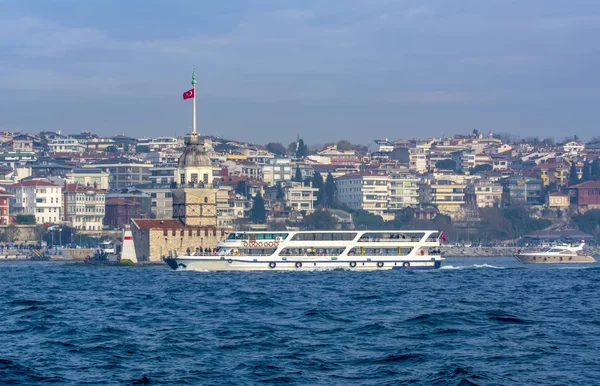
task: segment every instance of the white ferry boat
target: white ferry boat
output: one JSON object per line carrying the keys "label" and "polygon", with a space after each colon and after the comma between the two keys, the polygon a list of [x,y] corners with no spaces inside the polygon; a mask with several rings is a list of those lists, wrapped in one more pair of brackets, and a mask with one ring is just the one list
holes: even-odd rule
{"label": "white ferry boat", "polygon": [[175,256],[163,257],[166,263],[175,270],[210,271],[239,271],[270,270],[294,271],[334,269],[338,268],[356,270],[421,269],[438,269],[441,265],[440,239],[445,240],[444,234],[437,231],[410,231],[296,231],[274,232],[233,232],[224,240],[219,242],[214,253],[197,253],[186,256]]}

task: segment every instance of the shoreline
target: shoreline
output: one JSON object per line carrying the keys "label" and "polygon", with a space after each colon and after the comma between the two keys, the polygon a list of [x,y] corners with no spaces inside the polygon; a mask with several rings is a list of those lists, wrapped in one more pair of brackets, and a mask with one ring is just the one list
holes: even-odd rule
{"label": "shoreline", "polygon": [[[446,257],[501,257],[512,256],[519,250],[527,251],[536,249],[531,247],[477,247],[457,247],[455,246],[447,247],[441,246],[442,254]],[[596,246],[584,248],[584,253],[592,256],[596,256],[600,255],[600,247]]]}

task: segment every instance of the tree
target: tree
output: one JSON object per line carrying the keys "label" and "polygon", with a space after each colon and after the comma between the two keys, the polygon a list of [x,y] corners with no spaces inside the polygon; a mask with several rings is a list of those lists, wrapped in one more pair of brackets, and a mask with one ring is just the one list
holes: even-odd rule
{"label": "tree", "polygon": [[337,150],[340,151],[347,151],[352,150],[354,149],[354,145],[348,141],[346,140],[340,140],[337,144]]}
{"label": "tree", "polygon": [[253,200],[253,204],[250,213],[250,220],[255,223],[265,224],[266,220],[266,215],[265,204],[260,192],[257,192]]}
{"label": "tree", "polygon": [[303,225],[305,229],[312,230],[330,230],[335,229],[337,222],[335,218],[330,211],[324,210],[317,210],[311,214],[304,217]]}
{"label": "tree", "polygon": [[443,159],[445,160],[440,160],[436,162],[435,166],[437,169],[446,170],[456,170],[456,163],[454,160],[450,159]]}
{"label": "tree", "polygon": [[479,135],[479,131],[477,129],[473,129],[472,135],[475,137],[478,137]]}
{"label": "tree", "polygon": [[491,171],[493,168],[493,166],[489,164],[480,164],[470,169],[470,174],[475,174],[481,171]]}
{"label": "tree", "polygon": [[591,178],[591,166],[589,160],[586,160],[584,163],[582,173],[582,181],[589,181]]}
{"label": "tree", "polygon": [[571,186],[576,185],[579,181],[579,179],[577,173],[575,162],[571,162],[571,165],[569,173],[568,182],[569,186]]}
{"label": "tree", "polygon": [[283,186],[280,184],[278,184],[277,187],[276,196],[276,200],[283,200],[285,197],[285,192]]}
{"label": "tree", "polygon": [[600,209],[587,210],[584,214],[577,215],[572,218],[573,222],[579,230],[596,236],[600,235]]}
{"label": "tree", "polygon": [[[104,151],[106,153],[116,153],[118,152],[118,148],[116,146],[112,145],[108,146],[107,146]],[[137,151],[137,148],[136,149]]]}
{"label": "tree", "polygon": [[313,177],[312,180],[312,187],[318,189],[316,204],[317,205],[321,205],[323,204],[324,194],[324,189],[323,191],[324,183],[323,178],[319,172],[315,172]]}
{"label": "tree", "polygon": [[34,215],[28,215],[18,214],[20,215],[16,215],[16,220],[17,224],[24,224],[22,225],[29,224],[36,224],[36,219]]}
{"label": "tree", "polygon": [[297,166],[296,169],[295,174],[294,181],[299,182],[303,182],[302,173],[302,172],[299,166]]}
{"label": "tree", "polygon": [[281,143],[277,143],[271,142],[266,145],[266,149],[270,152],[271,152],[278,156],[285,156],[287,152],[287,149]]}
{"label": "tree", "polygon": [[324,186],[324,195],[325,201],[324,205],[330,207],[334,206],[336,200],[337,186],[336,186],[334,178],[331,173],[328,173]]}
{"label": "tree", "polygon": [[360,229],[379,230],[384,228],[385,223],[382,217],[378,215],[375,215],[367,211],[363,210],[359,210],[352,214],[352,220],[356,228]]}
{"label": "tree", "polygon": [[591,167],[591,178],[595,180],[596,180],[600,179],[600,158],[597,158],[592,162]]}
{"label": "tree", "polygon": [[249,198],[249,186],[248,181],[243,180],[239,180],[237,184],[235,190],[236,193],[246,197]]}
{"label": "tree", "polygon": [[136,152],[139,153],[149,153],[150,151],[150,149],[148,145],[136,145]]}
{"label": "tree", "polygon": [[299,139],[298,142],[298,144],[296,152],[296,158],[303,158],[307,156],[308,156],[308,148],[303,139]]}

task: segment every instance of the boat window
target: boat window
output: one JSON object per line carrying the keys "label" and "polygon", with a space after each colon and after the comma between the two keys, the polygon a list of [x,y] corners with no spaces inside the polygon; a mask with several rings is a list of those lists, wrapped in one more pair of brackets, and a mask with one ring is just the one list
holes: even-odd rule
{"label": "boat window", "polygon": [[352,233],[342,232],[338,233],[330,232],[325,233],[315,232],[309,232],[307,233],[298,233],[292,237],[291,241],[348,241],[352,240],[356,237],[356,233],[350,232]]}
{"label": "boat window", "polygon": [[352,248],[348,253],[349,256],[401,256],[405,256],[409,254],[414,249],[411,247],[401,247],[399,248]]}
{"label": "boat window", "polygon": [[344,252],[345,248],[341,247],[305,247],[303,248],[283,248],[279,254],[281,256],[339,256]]}
{"label": "boat window", "polygon": [[269,256],[274,254],[276,250],[275,248],[267,248],[263,249],[255,248],[250,249],[242,248],[238,250],[241,255],[258,256]]}

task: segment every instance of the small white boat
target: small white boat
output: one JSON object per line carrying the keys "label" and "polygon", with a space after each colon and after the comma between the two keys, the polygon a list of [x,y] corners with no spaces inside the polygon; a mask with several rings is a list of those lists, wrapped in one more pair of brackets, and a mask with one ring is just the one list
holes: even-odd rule
{"label": "small white boat", "polygon": [[368,270],[411,269],[437,269],[441,267],[440,239],[446,240],[442,232],[428,230],[424,231],[300,231],[268,232],[231,232],[226,239],[218,243],[215,253],[199,253],[186,256],[175,256],[163,257],[166,263],[175,270],[218,271],[300,271],[333,269]]}
{"label": "small white boat", "polygon": [[596,261],[592,256],[581,253],[585,244],[583,240],[579,245],[575,246],[566,245],[554,246],[543,251],[525,252],[521,253],[520,250],[518,253],[514,254],[515,258],[524,263],[550,264],[559,263],[595,263]]}

